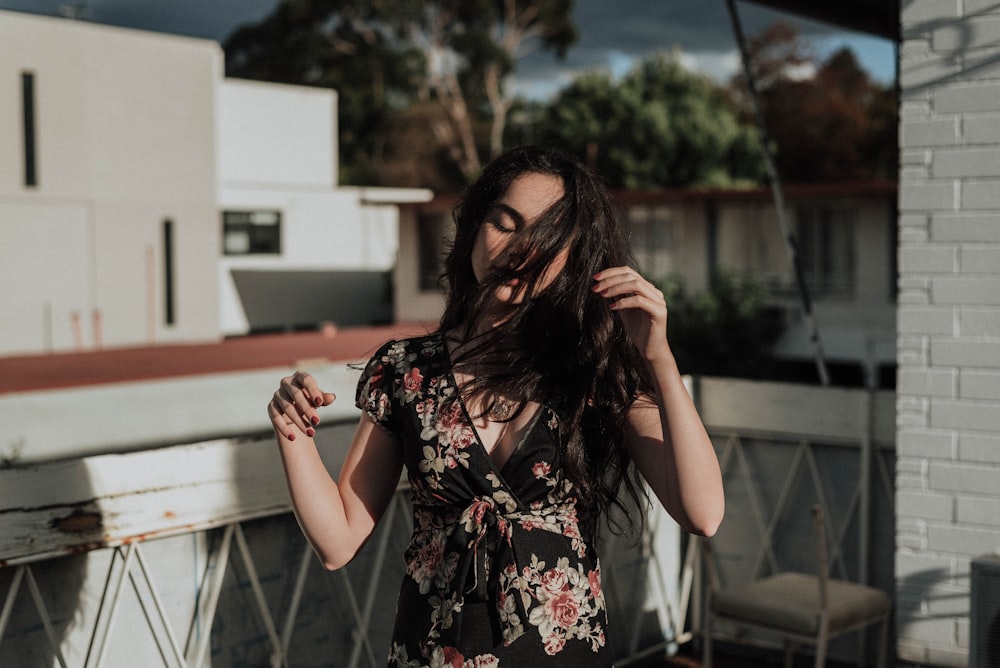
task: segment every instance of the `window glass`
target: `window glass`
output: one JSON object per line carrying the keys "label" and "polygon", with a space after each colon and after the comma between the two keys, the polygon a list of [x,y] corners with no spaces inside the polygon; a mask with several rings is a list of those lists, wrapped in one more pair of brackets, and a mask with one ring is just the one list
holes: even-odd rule
{"label": "window glass", "polygon": [[854,209],[822,207],[799,207],[797,214],[797,238],[800,261],[807,286],[811,294],[830,297],[851,296],[854,292],[854,245],[856,213]]}
{"label": "window glass", "polygon": [[270,254],[280,254],[281,250],[280,240],[281,234],[281,212],[273,210],[257,210],[253,211],[223,211],[223,246],[225,255]]}
{"label": "window glass", "polygon": [[423,291],[434,291],[439,289],[439,281],[443,268],[443,258],[445,250],[445,244],[446,216],[442,214],[431,214],[418,217],[419,289]]}

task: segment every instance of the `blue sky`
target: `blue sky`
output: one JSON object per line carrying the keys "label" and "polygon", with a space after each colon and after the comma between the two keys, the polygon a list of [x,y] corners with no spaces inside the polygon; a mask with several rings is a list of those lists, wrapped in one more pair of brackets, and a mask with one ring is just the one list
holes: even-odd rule
{"label": "blue sky", "polygon": [[[723,81],[736,71],[738,59],[724,0],[576,0],[574,14],[580,37],[562,62],[545,52],[530,53],[519,65],[517,92],[533,97],[546,97],[570,81],[575,74],[592,69],[605,69],[619,76],[641,58],[657,51],[679,51],[688,66]],[[101,23],[223,41],[238,26],[264,18],[276,4],[275,0],[0,0],[0,8],[58,15],[61,6],[82,9],[91,20]],[[777,19],[793,22],[821,60],[844,45],[852,49],[870,76],[883,83],[891,83],[895,76],[895,45],[890,41],[799,19],[745,3],[738,4],[746,33],[755,34]]]}

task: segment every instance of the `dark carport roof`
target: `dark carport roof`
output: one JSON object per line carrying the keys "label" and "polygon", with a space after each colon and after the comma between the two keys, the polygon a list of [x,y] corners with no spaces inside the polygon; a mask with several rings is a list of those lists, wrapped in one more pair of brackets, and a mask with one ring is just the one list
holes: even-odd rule
{"label": "dark carport roof", "polygon": [[755,4],[765,6],[848,29],[872,34],[899,42],[900,33],[900,0],[747,0]]}

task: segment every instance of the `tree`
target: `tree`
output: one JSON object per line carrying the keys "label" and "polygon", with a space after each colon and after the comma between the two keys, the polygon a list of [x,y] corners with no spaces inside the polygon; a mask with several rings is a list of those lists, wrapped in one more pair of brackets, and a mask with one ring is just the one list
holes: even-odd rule
{"label": "tree", "polygon": [[708,78],[686,70],[674,56],[658,55],[643,61],[618,81],[602,72],[584,74],[560,92],[541,114],[535,132],[536,140],[558,145],[575,154],[585,157],[613,187],[644,188],[671,186],[719,186],[759,179],[762,172],[750,129],[741,123],[728,100]]}
{"label": "tree", "polygon": [[669,306],[668,338],[682,373],[689,374],[754,378],[768,378],[774,364],[773,347],[783,332],[784,325],[774,311],[768,308],[769,292],[760,282],[752,278],[723,273],[714,277],[707,292],[694,296],[688,293],[681,278],[673,276],[659,282]]}
{"label": "tree", "polygon": [[377,180],[384,143],[379,139],[402,112],[417,104],[431,134],[420,139],[438,144],[465,179],[474,178],[480,170],[484,143],[489,153],[499,153],[511,99],[508,84],[518,58],[537,45],[562,55],[577,36],[571,20],[571,0],[309,0],[285,0],[261,23],[241,28],[225,42],[227,73],[232,76],[337,88],[341,107],[343,161],[352,166],[358,179]]}
{"label": "tree", "polygon": [[[765,122],[772,144],[779,173],[796,181],[832,181],[878,177],[895,178],[897,166],[896,151],[896,95],[894,89],[882,86],[871,80],[849,49],[840,49],[821,64],[808,52],[794,28],[786,24],[778,23],[748,41],[749,62],[758,90]],[[753,114],[746,83],[741,74],[731,82],[732,95],[747,120]],[[804,70],[812,70],[812,76],[800,76]]]}

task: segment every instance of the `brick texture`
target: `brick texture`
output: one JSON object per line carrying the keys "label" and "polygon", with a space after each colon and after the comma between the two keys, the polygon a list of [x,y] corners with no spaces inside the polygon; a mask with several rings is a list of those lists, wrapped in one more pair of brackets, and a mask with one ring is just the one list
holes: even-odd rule
{"label": "brick texture", "polygon": [[969,559],[1000,548],[1000,355],[1000,5],[994,0],[914,0],[902,3],[900,58],[900,150],[897,432],[896,509],[897,655],[900,660],[943,666],[966,666],[969,649]]}

